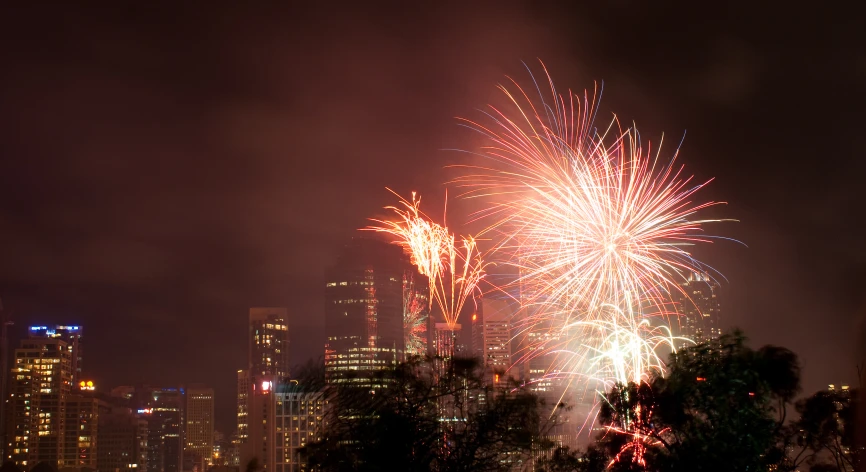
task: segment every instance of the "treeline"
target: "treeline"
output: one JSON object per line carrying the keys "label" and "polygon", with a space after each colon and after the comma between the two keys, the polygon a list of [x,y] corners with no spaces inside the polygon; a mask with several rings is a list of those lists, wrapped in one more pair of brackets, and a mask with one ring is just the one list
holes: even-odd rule
{"label": "treeline", "polygon": [[[344,386],[325,386],[329,407],[322,439],[301,449],[301,455],[312,471],[528,471],[547,472],[636,471],[787,471],[838,472],[859,470],[866,452],[856,441],[858,389],[822,391],[796,401],[801,389],[798,357],[791,351],[774,345],[752,350],[741,333],[736,332],[672,354],[666,375],[653,378],[649,383],[618,385],[600,397],[599,432],[588,450],[576,451],[550,441],[550,431],[558,425],[559,415],[548,415],[552,411],[567,411],[569,405],[549,405],[514,381],[504,380],[494,386],[477,360],[418,358],[377,373],[374,383],[388,387],[375,389]],[[321,375],[310,375],[311,383],[321,383]]]}

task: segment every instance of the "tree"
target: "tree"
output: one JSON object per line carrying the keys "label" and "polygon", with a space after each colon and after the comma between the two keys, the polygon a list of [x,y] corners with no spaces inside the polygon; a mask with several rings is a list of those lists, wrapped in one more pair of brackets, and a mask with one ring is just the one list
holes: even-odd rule
{"label": "tree", "polygon": [[650,383],[617,385],[608,394],[598,417],[609,431],[599,441],[599,445],[613,461],[615,469],[628,470],[635,464],[647,470],[684,471],[761,471],[779,463],[784,454],[779,447],[788,404],[799,390],[799,367],[796,355],[783,347],[767,346],[755,351],[746,346],[746,339],[741,332],[736,332],[681,351],[672,355],[667,376],[654,378]]}
{"label": "tree", "polygon": [[820,391],[796,403],[796,408],[801,417],[788,427],[789,434],[787,444],[798,448],[798,453],[789,459],[790,471],[802,464],[810,464],[812,471],[827,470],[842,472],[857,470],[860,458],[855,442],[856,410],[858,390],[846,390],[842,391]]}
{"label": "tree", "polygon": [[509,470],[513,465],[527,462],[534,445],[539,445],[544,428],[539,412],[542,405],[537,397],[511,384],[503,388],[494,388],[485,384],[479,361],[467,359],[418,358],[377,373],[375,383],[388,387],[375,389],[346,386],[330,386],[327,395],[330,409],[326,417],[327,426],[322,440],[308,445],[301,451],[309,465],[323,471],[490,471]]}

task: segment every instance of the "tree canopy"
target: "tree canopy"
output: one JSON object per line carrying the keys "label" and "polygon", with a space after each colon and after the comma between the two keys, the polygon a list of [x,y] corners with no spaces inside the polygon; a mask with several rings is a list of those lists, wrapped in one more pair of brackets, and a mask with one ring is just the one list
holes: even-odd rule
{"label": "tree canopy", "polygon": [[537,397],[506,381],[496,388],[485,382],[480,363],[473,359],[459,359],[418,358],[376,373],[380,384],[387,384],[387,388],[374,390],[347,386],[330,386],[327,397],[330,407],[327,417],[328,426],[321,441],[308,445],[302,453],[309,465],[324,471],[504,471],[527,461],[534,447],[541,444],[545,425],[540,416],[541,402]]}

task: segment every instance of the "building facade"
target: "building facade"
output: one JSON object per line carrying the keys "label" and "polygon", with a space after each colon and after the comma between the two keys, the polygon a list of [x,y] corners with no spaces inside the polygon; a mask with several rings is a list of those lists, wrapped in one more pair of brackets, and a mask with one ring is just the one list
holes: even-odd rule
{"label": "building facade", "polygon": [[480,343],[480,357],[485,366],[494,373],[507,372],[511,368],[512,358],[512,320],[514,313],[507,300],[482,299],[482,318],[479,335],[475,336]]}
{"label": "building facade", "polygon": [[282,377],[289,377],[289,337],[287,308],[279,307],[255,307],[249,309],[249,370],[253,376],[263,376],[276,375]]}
{"label": "building facade", "polygon": [[721,335],[719,320],[721,313],[721,306],[719,294],[720,290],[720,285],[706,274],[692,273],[687,279],[680,284],[680,290],[673,290],[671,295],[674,299],[679,323],[679,335],[698,343]]}
{"label": "building facade", "polygon": [[81,379],[83,360],[83,347],[82,343],[83,327],[79,325],[54,325],[46,326],[30,326],[28,331],[30,338],[39,338],[60,339],[66,342],[71,352],[71,362],[72,380],[73,384],[77,384]]}
{"label": "building facade", "polygon": [[238,370],[237,377],[237,442],[241,444],[245,443],[249,435],[249,399],[252,389],[252,378],[249,370]]}
{"label": "building facade", "polygon": [[132,400],[138,414],[146,421],[148,432],[146,457],[145,461],[147,472],[182,472],[184,460],[184,389],[172,387],[160,388],[142,386],[137,388]]}
{"label": "building facade", "polygon": [[335,265],[326,270],[325,299],[325,315],[326,335],[325,358],[326,382],[364,386],[374,386],[372,372],[391,366],[403,358],[405,349],[403,293],[405,272],[413,269],[400,247],[377,239],[355,238],[344,248]]}
{"label": "building facade", "polygon": [[66,403],[72,391],[72,359],[69,343],[58,337],[33,337],[21,341],[20,347],[15,350],[9,385],[10,397],[7,406],[7,458],[23,469],[40,462],[61,463],[65,452]]}
{"label": "building facade", "polygon": [[185,430],[185,454],[190,456],[192,463],[199,466],[199,471],[204,471],[213,464],[214,450],[214,389],[201,386],[190,386],[186,389]]}
{"label": "building facade", "polygon": [[98,429],[98,420],[101,413],[107,409],[107,404],[88,393],[78,393],[68,396],[65,406],[65,417],[64,438],[61,456],[58,465],[60,469],[84,469],[97,470],[98,452],[100,445],[100,437]]}
{"label": "building facade", "polygon": [[241,464],[246,464],[253,458],[258,459],[261,468],[268,472],[298,472],[307,470],[297,451],[308,443],[321,439],[324,427],[326,403],[324,393],[319,390],[311,390],[291,382],[276,383],[271,380],[264,380],[254,385],[250,403],[250,423],[266,427],[251,427],[247,451],[241,459]]}
{"label": "building facade", "polygon": [[147,443],[148,439],[147,420],[142,417],[129,408],[111,406],[99,413],[98,422],[98,428],[97,471],[102,472],[121,472],[133,470],[143,471],[148,470],[146,462],[147,458]]}
{"label": "building facade", "polygon": [[235,441],[239,456],[252,454],[247,444],[250,436],[250,401],[254,385],[266,379],[272,382],[276,379],[285,379],[290,375],[288,313],[287,307],[254,307],[249,309],[248,340],[248,367],[238,371],[237,414],[237,436]]}

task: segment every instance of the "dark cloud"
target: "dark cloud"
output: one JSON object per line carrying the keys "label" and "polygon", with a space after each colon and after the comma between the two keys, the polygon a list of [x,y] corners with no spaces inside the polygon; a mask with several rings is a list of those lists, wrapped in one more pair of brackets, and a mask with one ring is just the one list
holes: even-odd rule
{"label": "dark cloud", "polygon": [[[306,8],[258,5],[57,7],[23,6],[4,15],[0,190],[0,295],[20,326],[32,321],[80,321],[88,331],[87,369],[103,383],[204,381],[217,386],[221,428],[231,429],[235,370],[245,364],[244,325],[249,305],[288,305],[292,317],[293,355],[299,362],[322,351],[322,271],[353,232],[390,200],[385,185],[404,193],[419,189],[434,212],[450,174],[442,167],[465,158],[450,148],[474,150],[480,139],[455,125],[454,116],[477,116],[476,109],[499,98],[494,86],[507,74],[526,79],[524,65],[542,57],[562,89],[592,87],[593,80],[604,80],[603,121],[615,110],[625,123],[634,120],[654,143],[663,131],[670,154],[688,129],[680,159],[701,178],[718,177],[705,196],[730,202],[720,213],[742,220],[715,230],[746,242],[749,248],[720,242],[704,255],[727,276],[725,326],[742,325],[757,342],[791,346],[805,359],[808,388],[854,377],[855,312],[861,307],[866,260],[860,241],[864,216],[858,178],[865,170],[857,137],[864,98],[863,33],[854,15],[819,10],[798,14],[765,6],[726,5],[711,13],[683,1],[666,9],[640,2],[616,2],[566,10],[538,5],[409,7]],[[452,222],[474,208],[471,203],[454,202]]]}

